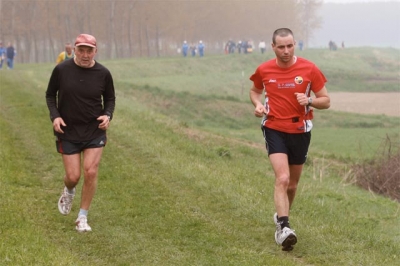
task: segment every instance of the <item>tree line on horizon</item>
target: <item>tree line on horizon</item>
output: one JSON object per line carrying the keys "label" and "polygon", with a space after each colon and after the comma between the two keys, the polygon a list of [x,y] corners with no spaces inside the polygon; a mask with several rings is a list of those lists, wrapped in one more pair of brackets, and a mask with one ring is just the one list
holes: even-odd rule
{"label": "tree line on horizon", "polygon": [[65,43],[69,42],[73,44],[75,37],[81,33],[88,33],[94,35],[97,39],[99,51],[97,58],[106,59],[141,57],[157,57],[175,54],[185,39],[189,43],[197,43],[201,40],[205,43],[207,53],[218,53],[223,51],[223,45],[229,40],[253,40],[255,44],[262,40],[270,43],[273,31],[281,27],[287,27],[292,29],[297,40],[302,39],[306,47],[316,28],[321,28],[322,18],[317,16],[318,9],[322,4],[322,0],[273,0],[263,1],[255,0],[247,1],[165,0],[161,1],[155,0],[107,0],[101,1],[83,0],[60,1],[56,0],[0,0],[0,39],[5,44],[11,42],[17,50],[16,61],[22,63],[35,63],[55,61],[58,54],[64,50]]}

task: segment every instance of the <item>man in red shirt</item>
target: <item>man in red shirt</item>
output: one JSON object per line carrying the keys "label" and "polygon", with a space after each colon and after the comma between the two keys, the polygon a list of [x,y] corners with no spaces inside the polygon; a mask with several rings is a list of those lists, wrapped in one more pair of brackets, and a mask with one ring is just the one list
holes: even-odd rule
{"label": "man in red shirt", "polygon": [[[283,250],[291,250],[297,242],[297,237],[289,224],[289,212],[295,197],[297,187],[307,155],[311,137],[313,108],[326,109],[330,107],[330,99],[325,86],[326,78],[316,65],[307,60],[293,55],[296,44],[292,31],[287,28],[279,28],[273,34],[271,46],[277,57],[261,64],[250,78],[253,82],[253,86],[250,91],[250,99],[255,107],[254,114],[258,117],[262,117],[262,129],[270,162],[275,174],[274,200],[276,212],[274,216],[274,222],[276,226],[275,239],[278,245],[282,245]],[[263,105],[261,96],[265,91],[265,100]],[[315,97],[310,97],[312,91]]]}

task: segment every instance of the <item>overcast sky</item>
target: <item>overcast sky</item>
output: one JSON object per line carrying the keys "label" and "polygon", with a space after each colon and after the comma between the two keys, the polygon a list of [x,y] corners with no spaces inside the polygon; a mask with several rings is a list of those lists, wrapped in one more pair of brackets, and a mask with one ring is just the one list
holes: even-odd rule
{"label": "overcast sky", "polygon": [[[400,6],[400,0],[393,0],[389,1],[381,0],[324,0],[325,4],[320,7],[319,14],[323,20],[322,26],[315,31],[312,38],[309,43],[310,47],[326,47],[329,41],[334,41],[337,45],[341,45],[342,41],[344,42],[346,47],[375,46],[373,47],[391,47],[400,48],[400,35],[394,32],[400,32],[400,18],[399,14]],[[393,33],[388,35],[388,30]]]}
{"label": "overcast sky", "polygon": [[391,1],[400,2],[400,0],[322,0],[326,3],[330,2],[333,3],[342,3],[359,2],[386,2]]}

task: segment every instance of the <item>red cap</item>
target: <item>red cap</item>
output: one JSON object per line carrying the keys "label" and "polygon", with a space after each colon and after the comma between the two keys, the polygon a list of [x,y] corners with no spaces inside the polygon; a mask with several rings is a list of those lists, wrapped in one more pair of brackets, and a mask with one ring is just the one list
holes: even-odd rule
{"label": "red cap", "polygon": [[96,40],[94,36],[87,34],[81,34],[76,38],[75,45],[76,46],[83,46],[96,47]]}

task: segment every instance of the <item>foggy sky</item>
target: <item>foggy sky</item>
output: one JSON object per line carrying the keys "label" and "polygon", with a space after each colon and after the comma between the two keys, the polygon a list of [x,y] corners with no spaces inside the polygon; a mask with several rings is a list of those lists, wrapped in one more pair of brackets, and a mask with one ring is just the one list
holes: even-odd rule
{"label": "foggy sky", "polygon": [[310,42],[310,47],[327,47],[330,40],[334,41],[339,47],[343,40],[346,47],[366,46],[387,47],[391,47],[400,48],[400,21],[399,11],[400,9],[400,0],[393,1],[380,0],[369,1],[355,0],[324,0],[324,4],[321,6],[320,15],[323,20],[322,28],[315,31],[313,39]]}
{"label": "foggy sky", "polygon": [[364,2],[388,2],[392,1],[396,2],[400,2],[400,0],[325,0],[322,2],[327,3],[347,3]]}

